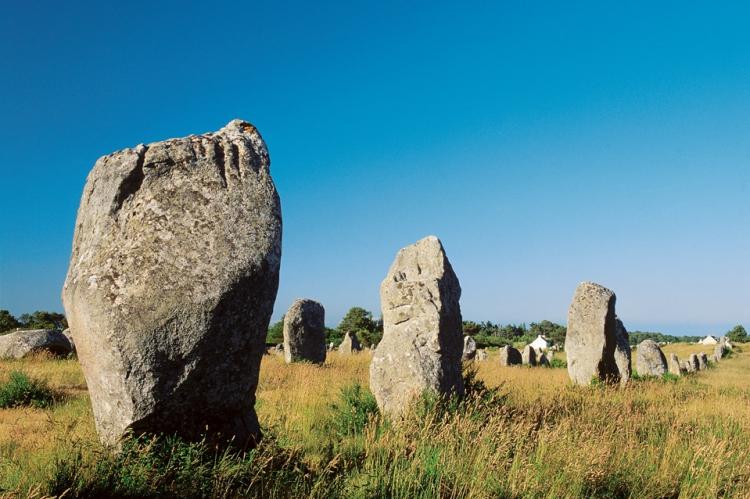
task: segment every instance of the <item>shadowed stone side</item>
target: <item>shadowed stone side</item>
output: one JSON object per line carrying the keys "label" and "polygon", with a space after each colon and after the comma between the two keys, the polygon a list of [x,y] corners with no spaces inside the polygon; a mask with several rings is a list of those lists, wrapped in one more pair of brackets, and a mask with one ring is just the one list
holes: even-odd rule
{"label": "shadowed stone side", "polygon": [[537,362],[536,352],[531,345],[526,345],[523,350],[521,354],[522,362],[523,365],[536,366]]}
{"label": "shadowed stone side", "polygon": [[621,382],[620,370],[615,359],[617,344],[618,329],[615,312],[615,304],[616,298],[614,292],[598,284],[590,282],[583,282],[577,288],[568,312],[568,325],[565,344],[569,375],[574,384],[587,385],[595,378],[607,382]]}
{"label": "shadowed stone side", "polygon": [[326,356],[325,333],[325,314],[324,307],[316,301],[308,299],[297,299],[290,307],[284,317],[283,333],[285,362],[290,363],[304,361],[321,364],[325,362]]}
{"label": "shadowed stone side", "polygon": [[69,270],[62,294],[66,313],[89,390],[97,430],[103,443],[115,445],[126,431],[176,433],[187,439],[200,438],[206,431],[220,439],[234,437],[237,445],[251,444],[260,438],[260,429],[254,409],[260,362],[278,285],[282,224],[279,198],[270,174],[268,150],[255,126],[236,119],[217,132],[168,140],[119,151],[99,159],[88,176],[78,213]]}
{"label": "shadowed stone side", "polygon": [[522,357],[520,352],[512,346],[507,345],[499,349],[499,360],[501,365],[503,366],[522,365]]}
{"label": "shadowed stone side", "polygon": [[697,355],[695,354],[691,354],[688,361],[691,367],[691,372],[694,372],[700,370],[700,363]]}
{"label": "shadowed stone side", "polygon": [[463,333],[459,301],[461,293],[460,285],[440,242],[435,236],[429,236],[399,251],[386,277],[381,284],[380,292],[384,331],[382,339],[374,352],[370,368],[370,387],[382,412],[391,418],[400,418],[408,409],[410,404],[425,391],[441,394],[455,393],[462,397],[464,390],[462,372]]}

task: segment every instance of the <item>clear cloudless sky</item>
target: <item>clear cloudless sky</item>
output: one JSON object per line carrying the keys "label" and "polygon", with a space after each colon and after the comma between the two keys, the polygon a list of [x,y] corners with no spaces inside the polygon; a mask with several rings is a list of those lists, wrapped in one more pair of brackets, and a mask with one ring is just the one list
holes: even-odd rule
{"label": "clear cloudless sky", "polygon": [[274,317],[279,318],[295,297],[312,297],[326,305],[328,326],[335,326],[350,306],[360,305],[380,315],[378,288],[397,250],[430,233],[440,237],[461,283],[463,318],[499,322],[564,321],[573,292],[579,281],[592,280],[616,290],[618,313],[628,328],[680,334],[722,333],[738,322],[750,326],[750,8],[746,2],[300,2],[5,2],[0,20],[0,306],[16,314],[41,309],[62,310],[60,291],[67,268],[77,207],[87,173],[99,156],[136,144],[216,130],[235,117],[253,122],[263,134],[271,154],[273,175],[282,200],[284,227],[281,279]]}

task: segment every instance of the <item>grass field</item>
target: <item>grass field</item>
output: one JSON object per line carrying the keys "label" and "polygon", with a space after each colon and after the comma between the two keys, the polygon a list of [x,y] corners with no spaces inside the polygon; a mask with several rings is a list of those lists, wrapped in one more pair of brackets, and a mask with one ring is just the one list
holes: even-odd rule
{"label": "grass field", "polygon": [[[141,442],[115,458],[98,445],[84,381],[76,360],[35,359],[0,362],[0,384],[17,370],[47,382],[58,400],[52,407],[0,409],[0,492],[11,497],[56,495],[83,496],[201,495],[223,497],[261,496],[376,497],[750,497],[750,348],[736,348],[734,355],[705,371],[676,380],[637,380],[625,389],[602,386],[572,388],[565,369],[501,367],[493,351],[487,361],[476,363],[477,374],[465,402],[424,400],[404,423],[393,425],[379,419],[367,388],[369,353],[344,358],[332,353],[324,366],[286,365],[280,356],[264,356],[256,407],[267,438],[257,450],[245,455],[229,454],[179,442]],[[665,346],[665,353],[675,352],[683,359],[708,347],[681,344]]]}

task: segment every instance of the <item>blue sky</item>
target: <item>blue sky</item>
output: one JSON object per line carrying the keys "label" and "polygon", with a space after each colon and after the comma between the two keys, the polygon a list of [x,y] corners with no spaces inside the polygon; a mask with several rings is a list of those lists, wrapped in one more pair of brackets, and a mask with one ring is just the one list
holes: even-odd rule
{"label": "blue sky", "polygon": [[62,310],[59,294],[67,267],[76,212],[86,175],[99,156],[136,144],[218,129],[235,116],[255,123],[268,143],[284,216],[283,262],[275,318],[297,297],[316,298],[326,306],[328,325],[335,325],[350,306],[361,305],[379,314],[378,286],[398,249],[430,233],[440,236],[462,284],[463,318],[504,322],[563,321],[577,282],[593,279],[617,291],[618,312],[628,328],[690,334],[722,332],[738,322],[750,327],[750,8],[741,3],[689,2],[488,2],[472,6],[435,2],[299,2],[193,5],[187,2],[71,4],[14,2],[0,19],[0,166],[4,185],[0,205],[0,306],[17,314],[38,309]]}

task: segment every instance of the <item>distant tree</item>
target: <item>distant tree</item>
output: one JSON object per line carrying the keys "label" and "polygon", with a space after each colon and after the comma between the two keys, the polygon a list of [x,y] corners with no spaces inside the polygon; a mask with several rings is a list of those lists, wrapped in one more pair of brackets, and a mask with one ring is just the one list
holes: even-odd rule
{"label": "distant tree", "polygon": [[462,325],[463,327],[463,331],[464,335],[474,336],[479,334],[481,330],[481,326],[475,322],[471,321],[463,321]]}
{"label": "distant tree", "polygon": [[267,333],[266,340],[266,344],[276,345],[283,342],[283,331],[284,315],[280,320],[270,326]]}
{"label": "distant tree", "polygon": [[547,320],[543,320],[538,323],[531,323],[529,329],[529,334],[535,338],[538,335],[543,335],[554,344],[564,344],[566,332],[566,327]]}
{"label": "distant tree", "polygon": [[382,338],[382,332],[383,330],[382,321],[373,319],[371,312],[361,307],[352,307],[343,318],[336,329],[340,335],[331,340],[335,343],[340,342],[343,338],[346,332],[356,333],[361,342],[366,345],[376,345]]}
{"label": "distant tree", "polygon": [[748,334],[745,328],[741,325],[737,325],[729,331],[726,335],[731,341],[738,342],[743,342],[747,341]]}
{"label": "distant tree", "polygon": [[64,314],[46,311],[36,311],[30,314],[22,314],[19,319],[20,327],[27,329],[51,329],[62,330],[68,327],[68,324]]}
{"label": "distant tree", "polygon": [[0,334],[6,333],[11,331],[21,326],[21,323],[7,310],[0,310]]}

